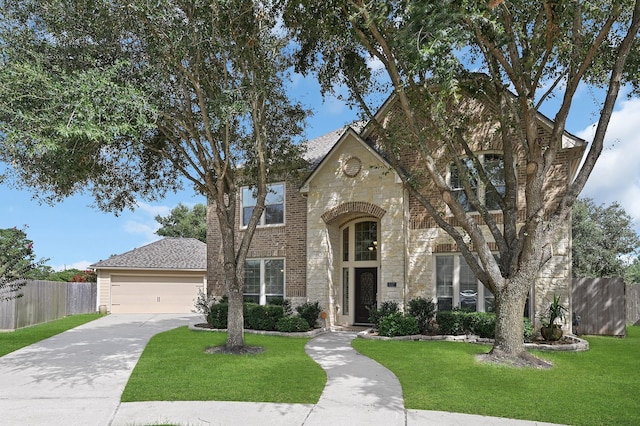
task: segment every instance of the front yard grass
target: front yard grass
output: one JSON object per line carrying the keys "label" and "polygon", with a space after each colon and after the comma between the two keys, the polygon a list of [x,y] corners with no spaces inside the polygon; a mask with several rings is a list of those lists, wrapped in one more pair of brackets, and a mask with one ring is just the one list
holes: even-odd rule
{"label": "front yard grass", "polygon": [[48,338],[60,333],[101,317],[103,315],[96,313],[80,314],[68,316],[57,320],[24,328],[9,332],[0,332],[0,357],[19,349]]}
{"label": "front yard grass", "polygon": [[627,338],[599,337],[586,337],[590,345],[590,351],[580,353],[534,352],[537,356],[553,361],[554,368],[546,370],[520,369],[477,363],[473,356],[490,350],[488,346],[448,342],[381,341],[359,339],[353,341],[354,349],[376,360],[391,370],[401,381],[406,408],[413,409],[447,411],[576,425],[637,425],[639,421],[638,400],[640,387],[640,327],[627,327]]}
{"label": "front yard grass", "polygon": [[325,386],[326,376],[325,371],[305,353],[304,348],[309,339],[245,334],[246,345],[264,347],[264,353],[254,355],[206,354],[205,347],[223,345],[226,340],[226,333],[193,331],[184,326],[154,336],[147,345],[130,378],[121,398],[123,402],[142,401],[204,401],[209,400],[228,401],[296,403],[316,403]]}

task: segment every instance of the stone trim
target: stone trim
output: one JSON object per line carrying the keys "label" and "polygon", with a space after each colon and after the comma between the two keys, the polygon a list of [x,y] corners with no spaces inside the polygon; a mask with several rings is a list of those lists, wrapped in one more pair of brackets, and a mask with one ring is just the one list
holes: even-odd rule
{"label": "stone trim", "polygon": [[325,212],[321,217],[324,222],[328,225],[333,224],[338,221],[340,217],[346,214],[359,213],[363,213],[368,216],[372,216],[379,219],[383,217],[387,211],[378,206],[367,202],[347,202]]}

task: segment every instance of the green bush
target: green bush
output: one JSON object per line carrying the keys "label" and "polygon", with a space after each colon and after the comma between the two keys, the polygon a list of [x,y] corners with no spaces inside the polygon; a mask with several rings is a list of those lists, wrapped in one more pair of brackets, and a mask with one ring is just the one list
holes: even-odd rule
{"label": "green bush", "polygon": [[379,326],[381,319],[395,313],[399,312],[398,303],[393,301],[386,301],[381,304],[380,308],[373,307],[369,309],[369,321],[373,324],[375,328],[379,328]]}
{"label": "green bush", "polygon": [[419,330],[420,328],[420,333],[425,334],[434,330],[433,321],[435,317],[436,309],[436,304],[422,297],[418,297],[410,300],[408,303],[408,313],[417,319]]}
{"label": "green bush", "polygon": [[[495,330],[496,318],[494,313],[476,312],[470,312],[458,310],[438,312],[437,319],[440,334],[451,335],[473,334],[483,338],[495,338]],[[523,338],[525,342],[530,342],[534,333],[533,326],[528,318],[523,318]]]}
{"label": "green bush", "polygon": [[253,303],[245,303],[244,306],[245,327],[248,329],[272,331],[276,331],[276,324],[280,319],[284,317],[284,310],[283,306],[273,305],[260,305]]}
{"label": "green bush", "polygon": [[439,331],[440,334],[447,335],[460,335],[465,334],[464,317],[465,313],[461,311],[457,310],[451,311],[441,311],[437,312],[436,319]]}
{"label": "green bush", "polygon": [[284,310],[284,315],[287,316],[292,316],[293,314],[293,310],[290,301],[286,299],[282,298],[273,298],[267,302],[267,304],[272,305],[283,306]]}
{"label": "green bush", "polygon": [[532,323],[529,318],[525,317],[523,318],[524,326],[524,341],[527,342],[531,342],[535,331]]}
{"label": "green bush", "polygon": [[307,331],[311,328],[308,323],[304,318],[297,316],[286,316],[279,319],[276,325],[277,331],[289,333],[290,332],[303,332]]}
{"label": "green bush", "polygon": [[228,303],[221,303],[223,302],[210,305],[209,310],[207,317],[207,323],[213,328],[219,329],[223,329],[227,328],[228,308]]}
{"label": "green bush", "polygon": [[379,335],[388,337],[401,336],[414,335],[419,333],[419,329],[417,319],[414,317],[409,315],[405,315],[400,312],[394,312],[382,318],[379,324]]}
{"label": "green bush", "polygon": [[313,303],[309,302],[305,303],[296,307],[296,310],[299,316],[305,319],[311,328],[315,328],[322,309],[317,301]]}

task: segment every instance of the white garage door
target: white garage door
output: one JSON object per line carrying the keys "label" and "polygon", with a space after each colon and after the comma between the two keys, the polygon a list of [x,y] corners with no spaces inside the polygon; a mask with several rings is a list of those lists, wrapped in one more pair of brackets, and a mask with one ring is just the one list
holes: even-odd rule
{"label": "white garage door", "polygon": [[194,308],[194,302],[198,294],[198,289],[203,289],[203,277],[168,277],[111,275],[111,313],[190,313]]}

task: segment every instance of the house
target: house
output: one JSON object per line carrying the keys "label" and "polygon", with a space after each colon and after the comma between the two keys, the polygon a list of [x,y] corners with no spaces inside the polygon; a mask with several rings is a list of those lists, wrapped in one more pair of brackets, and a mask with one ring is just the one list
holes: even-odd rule
{"label": "house", "polygon": [[206,244],[194,238],[165,238],[160,240],[91,265],[97,272],[97,282],[98,306],[103,306],[112,313],[192,313],[198,293],[206,288]]}
{"label": "house", "polygon": [[[329,325],[368,324],[368,308],[384,301],[394,301],[403,306],[411,299],[419,296],[436,300],[440,310],[461,307],[481,311],[493,311],[495,298],[474,276],[451,237],[438,227],[422,206],[411,196],[376,145],[376,133],[372,125],[359,130],[351,127],[342,128],[307,142],[307,158],[311,172],[301,185],[290,182],[272,182],[264,214],[254,236],[246,265],[245,297],[264,304],[273,298],[285,297],[295,305],[308,301],[318,301],[327,313]],[[531,317],[543,307],[552,294],[561,295],[563,302],[571,304],[571,227],[569,221],[557,236],[551,259],[532,286],[526,312]],[[575,174],[586,145],[585,141],[565,132],[561,151],[555,160],[554,177],[547,196],[560,195]],[[499,167],[503,164],[499,143],[485,139],[474,145],[480,161]],[[250,188],[244,188],[240,195],[237,227],[240,234],[255,203]],[[208,258],[210,288],[220,288],[219,276],[214,272],[222,268],[220,257],[214,254]],[[548,141],[553,123],[544,116],[538,115],[538,132],[540,143]],[[216,229],[215,215],[209,214],[211,231],[206,239],[209,247],[219,247],[221,239]],[[440,163],[439,167],[451,168],[448,177],[452,189],[457,190],[456,173],[450,164]],[[415,152],[404,151],[400,154],[406,162],[415,161]],[[389,100],[377,114],[388,114],[394,107]],[[455,227],[455,219],[443,208],[443,214]],[[480,124],[487,113],[482,110],[475,116]],[[524,161],[517,169],[518,176],[524,176]],[[501,211],[495,211],[495,219],[500,224]],[[484,204],[488,206],[491,201],[487,195]],[[520,194],[519,205],[525,205]],[[456,195],[465,197],[461,189]]]}

